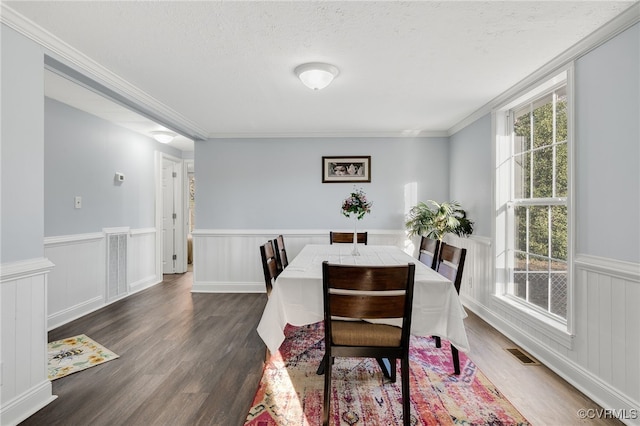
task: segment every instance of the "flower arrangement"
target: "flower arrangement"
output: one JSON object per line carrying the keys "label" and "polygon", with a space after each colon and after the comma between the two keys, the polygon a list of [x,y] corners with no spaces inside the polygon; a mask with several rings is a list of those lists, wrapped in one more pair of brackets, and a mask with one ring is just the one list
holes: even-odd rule
{"label": "flower arrangement", "polygon": [[371,211],[372,202],[368,201],[366,195],[362,189],[363,188],[357,189],[354,186],[354,189],[348,197],[343,201],[341,210],[343,215],[346,217],[351,217],[352,214],[358,219],[356,220],[361,220],[365,215]]}

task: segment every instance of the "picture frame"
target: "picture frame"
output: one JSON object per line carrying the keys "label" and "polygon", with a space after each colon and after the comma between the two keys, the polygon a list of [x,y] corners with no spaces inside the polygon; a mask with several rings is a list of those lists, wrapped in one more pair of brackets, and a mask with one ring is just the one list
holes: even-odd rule
{"label": "picture frame", "polygon": [[322,183],[344,183],[371,182],[371,156],[322,156]]}

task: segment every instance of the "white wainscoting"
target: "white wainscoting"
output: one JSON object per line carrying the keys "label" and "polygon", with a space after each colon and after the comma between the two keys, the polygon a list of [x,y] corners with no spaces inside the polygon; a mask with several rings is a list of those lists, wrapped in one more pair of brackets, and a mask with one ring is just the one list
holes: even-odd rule
{"label": "white wainscoting", "polygon": [[48,328],[52,329],[104,306],[105,274],[105,266],[106,260],[104,244],[105,244],[104,233],[95,233],[71,235],[45,238],[45,256],[53,262],[56,266],[49,276],[48,301]]}
{"label": "white wainscoting", "polygon": [[156,243],[156,228],[132,229],[130,235],[128,254],[128,277],[130,293],[134,293],[154,285],[161,281],[163,277],[156,274],[156,255],[155,251]]}
{"label": "white wainscoting", "polygon": [[[289,259],[293,259],[306,244],[329,244],[329,230],[195,230],[191,233],[193,237],[194,275],[193,292],[265,292],[265,285],[259,250],[259,246],[281,234],[283,235]],[[413,254],[413,247],[403,231],[368,230],[368,245],[395,245],[404,248]],[[336,229],[335,231],[353,232],[352,230]]]}
{"label": "white wainscoting", "polygon": [[[467,307],[534,356],[604,408],[627,417],[619,419],[629,425],[640,425],[640,265],[584,255],[577,255],[574,262],[574,336],[569,336],[570,344],[563,343],[562,332],[553,333],[544,325],[532,319],[517,309],[504,304],[495,295],[495,285],[491,244],[489,239],[473,237],[465,238],[450,238],[452,244],[467,248],[467,258],[461,291],[461,298]],[[473,346],[469,355],[473,359]]]}
{"label": "white wainscoting", "polygon": [[1,321],[1,338],[0,417],[2,425],[16,425],[55,399],[52,393],[52,386],[47,377],[47,332],[46,323],[47,301],[47,275],[54,266],[46,257],[2,265],[0,279]]}
{"label": "white wainscoting", "polygon": [[156,276],[156,255],[155,251],[156,235],[155,228],[128,230],[126,273],[128,291],[111,301],[106,301],[106,241],[104,232],[51,237],[45,238],[45,254],[56,266],[49,277],[48,306],[48,328],[52,329],[96,310],[116,300],[161,282],[162,276]]}

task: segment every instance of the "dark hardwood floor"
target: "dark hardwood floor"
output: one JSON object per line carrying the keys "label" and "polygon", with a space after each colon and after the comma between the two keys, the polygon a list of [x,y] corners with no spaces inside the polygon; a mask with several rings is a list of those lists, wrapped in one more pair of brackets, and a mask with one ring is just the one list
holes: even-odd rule
{"label": "dark hardwood floor", "polygon": [[[176,425],[212,425],[229,426],[242,425],[255,393],[262,371],[265,347],[255,330],[266,302],[265,294],[191,294],[192,273],[167,275],[162,283],[49,332],[49,341],[85,334],[120,355],[118,359],[54,381],[53,392],[58,398],[23,422],[22,426],[43,425]],[[524,366],[503,348],[514,345],[471,312],[465,321],[472,349],[469,356],[534,425],[621,424],[613,420],[581,421],[576,413],[579,408],[598,408],[595,404],[544,366]]]}
{"label": "dark hardwood floor", "polygon": [[191,294],[192,273],[180,275],[166,275],[162,283],[51,331],[49,342],[83,333],[118,354],[120,358],[75,374],[53,381],[53,392],[58,398],[25,421],[25,425],[242,425],[261,377],[265,351],[264,345],[255,331],[266,302],[266,294]]}

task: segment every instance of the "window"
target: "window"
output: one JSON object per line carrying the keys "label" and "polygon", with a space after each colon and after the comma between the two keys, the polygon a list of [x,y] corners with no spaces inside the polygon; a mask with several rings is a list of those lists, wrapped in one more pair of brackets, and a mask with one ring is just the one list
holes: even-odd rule
{"label": "window", "polygon": [[566,86],[562,86],[545,95],[510,112],[513,116],[513,153],[512,157],[513,181],[512,211],[514,228],[511,253],[513,257],[512,284],[509,288],[510,294],[547,312],[566,319],[567,292],[567,129]]}
{"label": "window", "polygon": [[499,285],[498,294],[523,307],[523,311],[536,313],[550,321],[562,324],[567,324],[569,300],[569,165],[569,124],[567,85],[567,71],[505,106],[497,114],[496,129],[504,129],[497,136],[497,172],[496,176],[498,213],[496,220],[497,237],[499,249],[496,254],[497,266],[502,275],[498,280]]}

